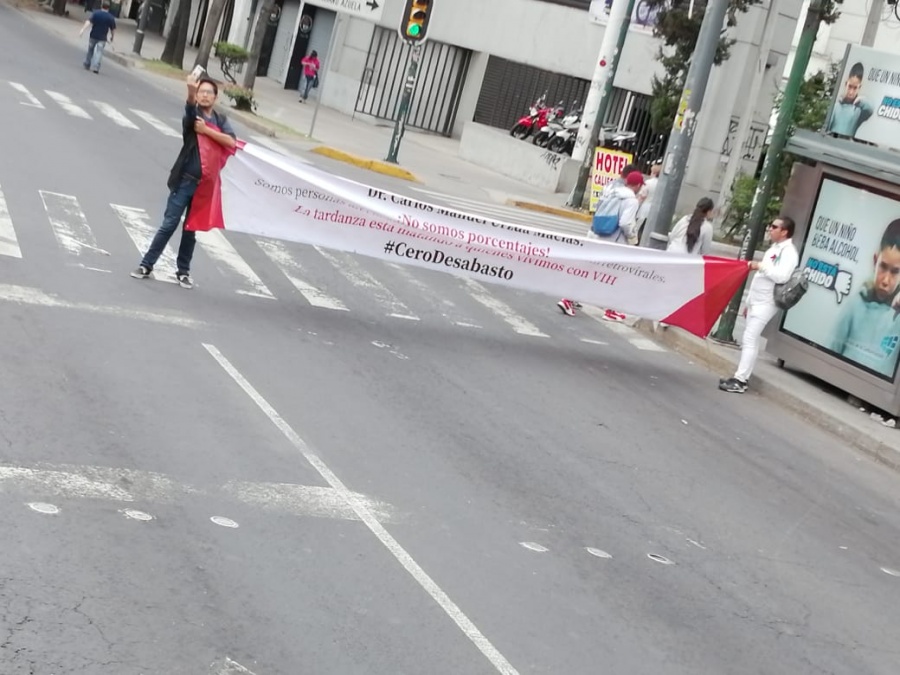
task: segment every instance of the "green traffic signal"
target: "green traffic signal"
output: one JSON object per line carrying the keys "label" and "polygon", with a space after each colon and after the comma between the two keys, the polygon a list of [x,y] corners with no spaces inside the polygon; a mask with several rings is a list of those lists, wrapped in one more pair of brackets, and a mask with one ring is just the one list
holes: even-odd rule
{"label": "green traffic signal", "polygon": [[407,34],[413,37],[417,37],[421,31],[421,27],[417,24],[411,24],[407,30]]}

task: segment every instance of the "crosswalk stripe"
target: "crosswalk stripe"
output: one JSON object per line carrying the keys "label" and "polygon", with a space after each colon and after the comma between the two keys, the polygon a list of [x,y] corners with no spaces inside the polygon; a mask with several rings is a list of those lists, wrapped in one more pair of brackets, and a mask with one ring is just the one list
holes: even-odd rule
{"label": "crosswalk stripe", "polygon": [[130,111],[135,115],[166,136],[176,138],[181,138],[182,135],[174,129],[148,112],[132,108]]}
{"label": "crosswalk stripe", "polygon": [[256,239],[256,243],[267,256],[281,271],[311,306],[340,311],[348,311],[347,307],[339,300],[328,295],[307,282],[300,276],[303,272],[301,265],[291,256],[286,246],[280,241],[268,239]]}
{"label": "crosswalk stripe", "polygon": [[419,317],[415,316],[396,296],[359,265],[352,257],[346,254],[337,254],[317,246],[314,248],[345,277],[350,283],[373,293],[379,302],[387,307],[389,315],[396,318],[418,321]]}
{"label": "crosswalk stripe", "polygon": [[482,328],[474,323],[472,319],[461,315],[453,302],[439,293],[433,288],[416,277],[410,269],[397,263],[386,263],[409,285],[416,289],[419,296],[427,301],[438,311],[455,325],[470,328]]}
{"label": "crosswalk stripe", "polygon": [[[151,224],[149,215],[145,210],[112,204],[110,205],[132,241],[142,256],[148,250],[157,229]],[[154,279],[169,283],[177,283],[175,276],[177,269],[175,257],[168,244],[154,267]]]}
{"label": "crosswalk stripe", "polygon": [[128,129],[139,130],[139,127],[132,122],[115,108],[111,105],[105,102],[92,100],[91,103],[104,115],[120,126]]}
{"label": "crosswalk stripe", "polygon": [[225,237],[220,230],[212,230],[208,232],[197,232],[197,240],[209,256],[238,274],[244,281],[246,288],[236,290],[238,294],[267,299],[274,299],[274,296],[264,283]]}
{"label": "crosswalk stripe", "polygon": [[0,255],[22,258],[21,250],[18,243],[13,225],[2,189],[0,189]]}
{"label": "crosswalk stripe", "polygon": [[667,350],[652,340],[640,335],[637,330],[626,324],[620,322],[608,321],[603,318],[605,313],[604,310],[586,305],[582,307],[582,312],[605,327],[608,331],[619,335],[625,338],[634,347],[643,351],[662,352],[666,352]]}
{"label": "crosswalk stripe", "polygon": [[37,108],[44,109],[44,105],[22,84],[14,82],[9,82],[10,86],[21,93],[28,101],[21,101],[19,104]]}
{"label": "crosswalk stripe", "polygon": [[63,94],[49,90],[45,90],[48,96],[52,99],[70,115],[81,118],[90,120],[93,119],[90,114],[82,108],[73,103],[69,97]]}
{"label": "crosswalk stripe", "polygon": [[468,288],[472,297],[478,302],[496,314],[505,322],[511,326],[516,333],[533,337],[549,337],[536,326],[523,317],[519,315],[508,305],[489,293],[483,285],[471,279],[463,278],[462,281]]}
{"label": "crosswalk stripe", "polygon": [[86,251],[106,255],[110,253],[98,247],[96,240],[78,201],[74,196],[56,193],[43,190],[39,192],[49,221],[60,246],[73,255],[80,255]]}

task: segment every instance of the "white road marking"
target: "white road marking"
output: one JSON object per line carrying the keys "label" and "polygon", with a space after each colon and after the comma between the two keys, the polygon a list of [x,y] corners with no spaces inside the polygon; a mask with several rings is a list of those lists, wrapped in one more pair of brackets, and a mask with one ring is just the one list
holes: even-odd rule
{"label": "white road marking", "polygon": [[198,328],[204,325],[203,322],[174,313],[159,313],[147,310],[106,305],[97,305],[86,303],[74,303],[62,300],[35,288],[12,285],[0,284],[0,301],[6,301],[26,305],[78,310],[121,318],[132,319],[177,326],[185,328]]}
{"label": "white road marking", "polygon": [[22,254],[17,239],[14,227],[12,221],[2,189],[0,189],[0,255],[3,255],[18,258],[22,258]]}
{"label": "white road marking", "polygon": [[121,127],[136,130],[140,128],[121,113],[113,106],[104,102],[92,100],[91,103],[104,115],[110,119],[116,124]]}
{"label": "white road marking", "polygon": [[550,549],[542,545],[535,542],[520,542],[521,546],[529,550],[541,553],[546,552]]}
{"label": "white road marking", "polygon": [[411,576],[441,608],[471,642],[475,645],[501,675],[518,675],[518,672],[439,586],[385,528],[365,503],[342,482],[268,402],[224,356],[216,347],[210,344],[202,345],[233,380],[260,409],[273,424],[332,488],[339,492],[358,517]]}
{"label": "white road marking", "polygon": [[420,298],[425,300],[444,317],[457,326],[479,328],[481,327],[473,323],[471,318],[464,316],[453,302],[442,295],[432,287],[419,279],[409,267],[393,263],[385,263],[401,277],[408,286],[412,286],[417,292]]}
{"label": "white road marking", "polygon": [[633,337],[628,340],[633,346],[640,350],[658,352],[666,352],[667,350],[649,338],[641,337]]}
{"label": "white road marking", "polygon": [[227,657],[223,660],[218,660],[213,663],[210,668],[210,675],[254,675],[254,673],[240,664]]}
{"label": "white road marking", "polygon": [[[164,474],[128,469],[78,465],[37,464],[30,467],[0,466],[0,492],[14,492],[71,499],[91,499],[123,503],[147,502],[154,503],[169,503],[188,496],[223,499],[271,512],[286,513],[291,515],[342,520],[358,520],[357,515],[347,502],[345,496],[332,488],[278,483],[256,483],[232,481],[220,486],[198,486],[179,482]],[[380,519],[389,523],[393,518],[392,506],[361,495],[355,495],[356,499]],[[125,509],[121,512],[128,517],[139,518],[143,512]]]}
{"label": "white road marking", "polygon": [[283,242],[269,239],[256,239],[256,243],[265,254],[281,271],[310,305],[317,307],[340,311],[348,311],[348,309],[341,301],[326,294],[302,279],[300,275],[303,271],[301,265],[292,256]]}
{"label": "white road marking", "polygon": [[21,105],[43,109],[44,109],[44,105],[22,84],[14,82],[9,82],[10,86],[20,92],[28,101],[20,101]]}
{"label": "white road marking", "polygon": [[213,523],[223,527],[235,529],[239,528],[239,524],[235,521],[231,519],[225,517],[219,516],[214,516],[210,518]]}
{"label": "white road marking", "polygon": [[111,255],[106,251],[99,248],[86,218],[77,200],[74,196],[45,191],[41,190],[40,193],[49,221],[60,246],[73,255],[80,255],[84,252],[88,251],[105,255]]}
{"label": "white road marking", "polygon": [[505,303],[495,297],[481,284],[471,279],[461,278],[475,300],[496,314],[505,322],[512,327],[515,332],[526,336],[547,338],[549,336],[542,332],[539,328],[517,313]]}
{"label": "white road marking", "polygon": [[196,232],[197,240],[210,257],[237,273],[243,280],[245,287],[236,291],[239,294],[266,299],[275,299],[274,296],[264,283],[246,262],[218,228],[207,232]]}
{"label": "white road marking", "polygon": [[589,344],[601,346],[608,346],[608,343],[604,341],[590,339],[586,338],[582,338],[580,341],[584,343]]}
{"label": "white road marking", "polygon": [[392,292],[378,281],[348,254],[338,254],[317,246],[314,248],[330,263],[352,284],[373,294],[379,303],[386,307],[389,316],[396,318],[418,321],[419,317],[415,316]]}
{"label": "white road marking", "polygon": [[59,513],[60,509],[56,506],[52,504],[39,502],[33,502],[27,504],[31,509],[42,514],[55,515]]}
{"label": "white road marking", "polygon": [[587,547],[585,550],[590,554],[596,557],[604,559],[611,559],[612,555],[600,549],[591,547]]}
{"label": "white road marking", "polygon": [[147,522],[153,520],[153,516],[145,512],[137,510],[131,509],[123,509],[119,511],[127,518],[144,522]]}
{"label": "white road marking", "polygon": [[159,119],[148,112],[136,109],[129,109],[133,114],[138,117],[165,136],[182,139],[182,134]]}
{"label": "white road marking", "polygon": [[93,119],[89,113],[79,106],[73,103],[69,97],[63,94],[49,90],[45,90],[48,96],[56,102],[67,113],[72,116],[89,120]]}
{"label": "white road marking", "polygon": [[[137,249],[140,255],[144,255],[148,250],[157,229],[151,224],[149,215],[145,210],[112,204],[110,205]],[[176,259],[169,242],[154,267],[153,278],[158,281],[169,283],[177,283],[175,276],[177,269]]]}

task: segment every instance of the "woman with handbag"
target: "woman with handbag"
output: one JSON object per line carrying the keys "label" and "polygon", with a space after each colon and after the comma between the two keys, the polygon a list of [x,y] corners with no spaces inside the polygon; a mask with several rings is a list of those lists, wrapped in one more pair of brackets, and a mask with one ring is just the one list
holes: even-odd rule
{"label": "woman with handbag", "polygon": [[317,51],[313,50],[312,52],[301,60],[301,64],[304,68],[305,86],[303,94],[299,102],[304,102],[308,99],[309,93],[311,89],[318,86],[318,72],[321,66],[318,57]]}

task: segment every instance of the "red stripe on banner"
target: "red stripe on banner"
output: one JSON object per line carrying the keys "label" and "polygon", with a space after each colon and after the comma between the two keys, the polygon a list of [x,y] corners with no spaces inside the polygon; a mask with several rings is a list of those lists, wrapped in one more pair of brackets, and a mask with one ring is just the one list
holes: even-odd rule
{"label": "red stripe on banner", "polygon": [[684,305],[661,322],[682,328],[702,338],[706,337],[729,302],[750,273],[747,261],[704,256],[704,292]]}

